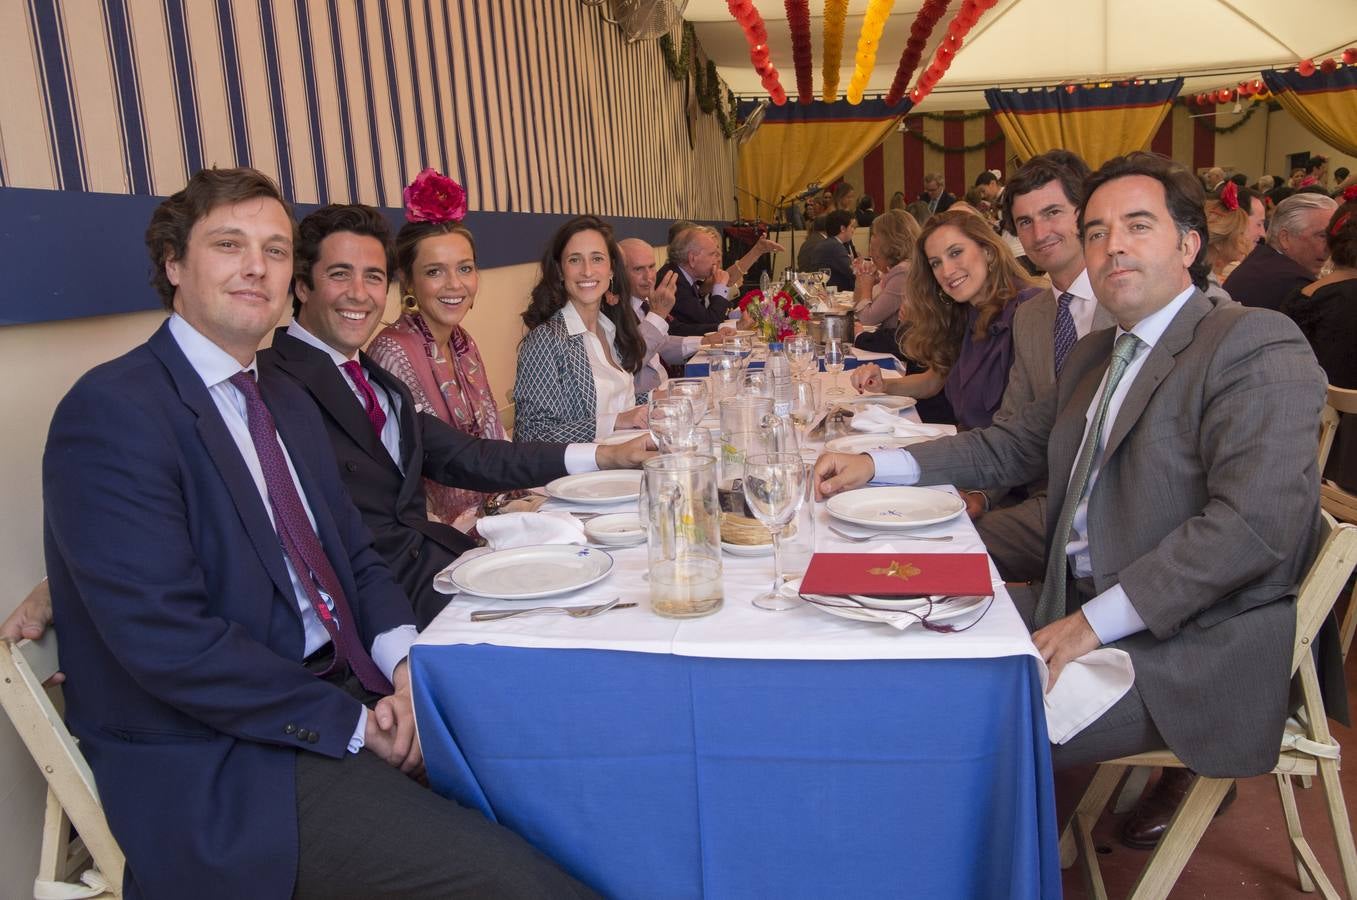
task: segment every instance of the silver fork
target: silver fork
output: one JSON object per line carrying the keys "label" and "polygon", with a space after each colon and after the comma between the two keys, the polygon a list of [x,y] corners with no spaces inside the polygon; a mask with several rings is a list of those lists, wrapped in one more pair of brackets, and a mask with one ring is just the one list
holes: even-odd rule
{"label": "silver fork", "polygon": [[923,536],[911,534],[904,532],[878,532],[862,536],[848,534],[830,525],[830,530],[842,539],[854,543],[862,543],[883,538],[900,538],[911,540],[942,542],[949,542],[953,540],[952,535],[936,536]]}
{"label": "silver fork", "polygon": [[617,597],[607,603],[590,606],[572,607],[549,606],[511,610],[475,610],[470,615],[470,620],[476,622],[497,620],[535,613],[563,613],[574,618],[589,618],[613,609],[621,609],[635,607],[635,603],[619,603],[621,597]]}

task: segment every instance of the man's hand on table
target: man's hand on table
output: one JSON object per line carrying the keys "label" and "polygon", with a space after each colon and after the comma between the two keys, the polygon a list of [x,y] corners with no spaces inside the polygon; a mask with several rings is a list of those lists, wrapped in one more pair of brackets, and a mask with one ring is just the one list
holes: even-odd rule
{"label": "man's hand on table", "polygon": [[669,271],[655,285],[647,301],[650,311],[663,318],[668,317],[676,303],[676,288],[678,276],[677,271]]}
{"label": "man's hand on table", "polygon": [[[39,640],[52,621],[52,612],[50,592],[46,579],[0,624],[0,639],[17,642],[22,639]],[[56,672],[43,685],[47,687],[60,684],[66,679],[62,672]]]}
{"label": "man's hand on table", "polygon": [[394,693],[378,701],[370,711],[367,719],[364,738],[364,748],[377,755],[389,764],[412,776],[418,776],[423,766],[422,753],[415,724],[408,659],[398,664],[393,674]]}
{"label": "man's hand on table", "polygon": [[701,346],[719,346],[724,344],[730,335],[718,330],[706,334],[701,337]]}
{"label": "man's hand on table", "polygon": [[853,369],[850,375],[850,384],[861,393],[883,393],[885,389],[884,377],[881,368],[875,363],[866,363]]}
{"label": "man's hand on table", "polygon": [[814,467],[816,500],[823,500],[835,494],[859,487],[871,481],[875,474],[874,462],[868,454],[825,453],[820,456]]}
{"label": "man's hand on table", "polygon": [[1081,609],[1044,627],[1032,635],[1033,642],[1048,666],[1049,674],[1047,693],[1054,686],[1065,665],[1101,646],[1101,642],[1083,614]]}
{"label": "man's hand on table", "polygon": [[640,468],[644,461],[656,455],[656,448],[650,435],[643,435],[623,443],[610,445],[602,444],[597,447],[595,461],[600,469],[631,469]]}

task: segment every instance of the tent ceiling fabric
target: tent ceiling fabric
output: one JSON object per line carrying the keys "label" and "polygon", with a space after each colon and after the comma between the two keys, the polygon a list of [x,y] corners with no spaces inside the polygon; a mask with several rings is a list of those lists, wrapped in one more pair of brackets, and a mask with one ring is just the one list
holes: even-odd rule
{"label": "tent ceiling fabric", "polygon": [[[984,87],[1096,80],[1102,77],[1172,75],[1199,72],[1250,72],[1293,65],[1299,58],[1328,55],[1357,43],[1357,2],[1351,0],[1135,0],[1002,0],[980,20],[933,94],[924,101],[923,109],[982,107]],[[734,92],[761,95],[761,84],[749,61],[747,45],[724,0],[689,0],[684,17],[693,23],[703,48]],[[898,0],[888,20],[867,92],[883,92],[890,86],[913,19],[923,0]],[[773,62],[783,75],[784,87],[794,96],[794,69],[782,0],[756,0],[767,25]],[[853,58],[867,0],[850,0],[840,84],[842,89],[851,77]],[[824,0],[810,0],[816,94],[820,93],[821,27]],[[1213,74],[1186,80],[1185,93],[1225,86],[1248,77]],[[959,3],[954,2],[930,40],[923,57],[926,65]]]}

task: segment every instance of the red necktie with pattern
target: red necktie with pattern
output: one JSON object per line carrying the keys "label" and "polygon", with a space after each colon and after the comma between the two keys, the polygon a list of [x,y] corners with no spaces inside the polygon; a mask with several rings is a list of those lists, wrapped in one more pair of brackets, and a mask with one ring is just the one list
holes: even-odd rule
{"label": "red necktie with pattern", "polygon": [[343,368],[362,395],[366,413],[377,435],[380,439],[386,419],[386,415],[381,408],[374,390],[364,375],[360,363],[351,360],[341,364]]}
{"label": "red necktie with pattern", "polygon": [[[249,431],[264,475],[268,496],[274,512],[275,527],[287,556],[298,575],[308,599],[334,645],[336,659],[321,675],[327,675],[347,663],[366,690],[383,695],[393,694],[393,688],[364,648],[337,576],[307,516],[278,439],[275,424],[252,374],[243,370],[229,379],[245,398]],[[333,601],[333,612],[321,596],[321,590]]]}

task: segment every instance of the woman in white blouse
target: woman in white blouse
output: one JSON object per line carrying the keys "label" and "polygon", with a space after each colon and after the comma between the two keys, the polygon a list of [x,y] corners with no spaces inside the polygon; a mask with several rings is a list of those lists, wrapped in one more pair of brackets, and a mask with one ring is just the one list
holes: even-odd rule
{"label": "woman in white blouse", "polygon": [[521,441],[586,442],[600,440],[616,430],[647,427],[647,408],[638,404],[632,379],[644,363],[644,342],[630,308],[616,300],[632,296],[624,262],[609,224],[594,216],[579,216],[565,223],[554,236],[542,258],[540,279],[533,289],[529,305],[522,318],[530,330],[520,344],[514,396],[515,406],[514,440]]}

